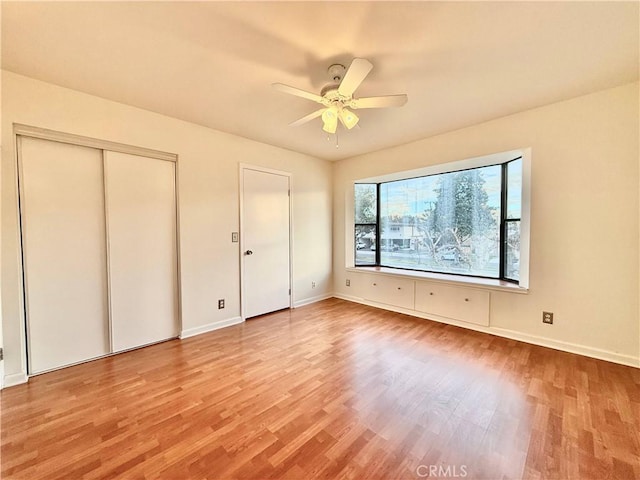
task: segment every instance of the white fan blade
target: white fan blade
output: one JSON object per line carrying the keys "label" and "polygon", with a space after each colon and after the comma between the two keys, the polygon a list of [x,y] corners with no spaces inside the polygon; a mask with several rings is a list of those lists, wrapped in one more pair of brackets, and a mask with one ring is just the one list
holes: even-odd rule
{"label": "white fan blade", "polygon": [[273,88],[282,92],[308,99],[314,101],[318,103],[322,103],[323,99],[322,97],[316,94],[309,92],[293,87],[284,84],[278,83],[272,84]]}
{"label": "white fan blade", "polygon": [[398,95],[394,95],[370,97],[359,98],[352,101],[350,106],[355,109],[370,108],[376,108],[397,107],[402,106],[407,102],[408,98],[406,94],[402,94]]}
{"label": "white fan blade", "polygon": [[374,66],[367,60],[360,58],[354,58],[339,86],[338,93],[349,98],[366,77]]}
{"label": "white fan blade", "polygon": [[318,117],[320,117],[322,114],[326,109],[327,108],[323,108],[316,111],[301,118],[300,119],[289,124],[289,126],[298,126]]}

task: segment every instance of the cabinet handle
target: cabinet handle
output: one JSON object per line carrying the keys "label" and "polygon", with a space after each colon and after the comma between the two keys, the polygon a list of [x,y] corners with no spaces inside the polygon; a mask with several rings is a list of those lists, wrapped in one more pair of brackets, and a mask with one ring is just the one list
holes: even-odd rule
{"label": "cabinet handle", "polygon": [[397,287],[398,290],[401,290],[401,287]]}
{"label": "cabinet handle", "polygon": [[377,284],[375,283],[372,284],[373,286],[377,286]]}
{"label": "cabinet handle", "polygon": [[428,294],[432,296],[435,294],[432,292],[431,292]]}
{"label": "cabinet handle", "polygon": [[465,302],[469,302],[469,298],[465,298],[465,300],[464,298]]}

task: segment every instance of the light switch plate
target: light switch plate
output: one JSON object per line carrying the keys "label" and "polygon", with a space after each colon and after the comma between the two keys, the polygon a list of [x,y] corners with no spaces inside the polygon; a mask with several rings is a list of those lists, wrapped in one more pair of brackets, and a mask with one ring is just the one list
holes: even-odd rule
{"label": "light switch plate", "polygon": [[238,232],[232,232],[232,241],[233,243],[237,243],[239,240],[239,236]]}

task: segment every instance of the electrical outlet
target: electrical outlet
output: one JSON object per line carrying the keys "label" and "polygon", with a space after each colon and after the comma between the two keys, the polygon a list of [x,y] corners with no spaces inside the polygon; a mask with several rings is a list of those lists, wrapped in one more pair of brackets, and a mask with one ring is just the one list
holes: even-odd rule
{"label": "electrical outlet", "polygon": [[316,283],[314,280],[311,285],[312,287],[312,289],[316,287]]}
{"label": "electrical outlet", "polygon": [[219,299],[218,302],[218,309],[224,309],[225,307],[225,300],[223,299]]}
{"label": "electrical outlet", "polygon": [[543,311],[543,313],[542,322],[546,324],[553,324],[553,312],[549,312]]}
{"label": "electrical outlet", "polygon": [[349,287],[350,285],[350,279],[346,279],[346,286]]}

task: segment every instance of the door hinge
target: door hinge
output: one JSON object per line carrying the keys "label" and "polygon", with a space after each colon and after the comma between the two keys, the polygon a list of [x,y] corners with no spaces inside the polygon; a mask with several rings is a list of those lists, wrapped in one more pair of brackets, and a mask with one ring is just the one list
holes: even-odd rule
{"label": "door hinge", "polygon": [[4,359],[3,354],[3,348],[0,348],[0,361],[2,361]]}
{"label": "door hinge", "polygon": [[290,287],[288,291],[289,295],[291,295],[291,291]]}

